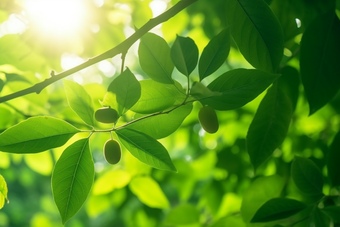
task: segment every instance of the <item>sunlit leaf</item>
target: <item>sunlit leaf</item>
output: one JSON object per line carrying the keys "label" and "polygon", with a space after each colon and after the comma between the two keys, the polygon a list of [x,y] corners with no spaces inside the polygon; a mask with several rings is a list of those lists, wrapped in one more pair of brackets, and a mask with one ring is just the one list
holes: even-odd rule
{"label": "sunlit leaf", "polygon": [[164,110],[174,105],[177,100],[185,100],[185,92],[179,83],[177,81],[173,84],[162,84],[149,79],[150,80],[144,80],[140,81],[141,89],[141,96],[137,103],[130,109],[136,113],[140,113],[147,114],[152,113]]}
{"label": "sunlit leaf", "polygon": [[241,211],[242,216],[244,221],[248,224],[259,208],[269,200],[273,198],[279,197],[284,186],[284,179],[277,175],[273,175],[268,177],[261,177],[254,180],[245,192],[243,196]]}
{"label": "sunlit leaf", "polygon": [[212,38],[208,44],[204,49],[200,58],[199,63],[199,72],[200,80],[202,80],[206,77],[215,72],[225,61],[229,53],[230,49],[230,35],[229,28],[222,30],[219,34]]}
{"label": "sunlit leaf", "polygon": [[291,171],[292,177],[297,187],[304,193],[311,196],[316,195],[323,195],[322,189],[323,185],[323,177],[321,172],[319,168],[310,160],[306,158],[300,157],[295,157],[291,167]]}
{"label": "sunlit leaf", "polygon": [[187,76],[189,76],[196,66],[198,61],[198,54],[199,56],[198,48],[195,43],[191,38],[187,37],[185,37],[177,36],[175,41],[172,47],[171,48],[171,58],[178,71]]}
{"label": "sunlit leaf", "polygon": [[93,103],[92,99],[90,96],[82,86],[75,82],[68,80],[64,80],[65,89],[68,102],[73,111],[87,124],[91,126],[95,125],[94,124],[93,116],[94,112]]}
{"label": "sunlit leaf", "polygon": [[174,83],[171,77],[174,66],[170,56],[170,48],[164,39],[152,33],[146,33],[141,39],[138,50],[139,60],[141,67],[146,74],[152,79],[160,83],[170,84]]}
{"label": "sunlit leaf", "polygon": [[116,131],[117,134],[120,140],[130,153],[142,162],[156,168],[164,170],[177,171],[171,160],[170,156],[164,146],[156,140],[150,136],[132,129],[123,128]]}
{"label": "sunlit leaf", "polygon": [[235,109],[241,107],[255,98],[261,93],[274,81],[280,76],[276,74],[272,74],[267,72],[254,69],[235,69],[225,73],[220,76],[207,86],[210,90],[215,92],[219,92],[222,94],[213,97],[205,98],[200,100],[204,105],[208,105],[217,110],[230,110]]}
{"label": "sunlit leaf", "polygon": [[165,221],[167,225],[171,225],[175,226],[180,225],[187,225],[195,223],[199,223],[199,218],[200,214],[196,207],[190,204],[182,204],[172,209],[168,214]]}
{"label": "sunlit leaf", "polygon": [[90,152],[89,143],[89,139],[85,138],[77,141],[65,149],[55,166],[52,177],[52,188],[54,199],[60,213],[62,219],[62,223],[64,224],[77,213],[84,203],[89,193],[93,183],[94,177],[94,163]]}
{"label": "sunlit leaf", "polygon": [[0,151],[11,153],[36,153],[44,151],[53,148],[59,147],[66,143],[73,135],[79,132],[79,130],[68,123],[62,120],[56,118],[50,117],[32,117],[8,129],[1,134],[0,135]]}
{"label": "sunlit leaf", "polygon": [[246,0],[228,0],[227,3],[227,12],[226,10],[227,21],[230,26],[230,31],[241,52],[248,62],[256,68],[271,72],[275,72],[281,60],[283,53],[283,40],[284,40],[282,28],[278,20],[267,4],[262,0],[254,0],[250,1]]}
{"label": "sunlit leaf", "polygon": [[331,182],[332,186],[339,186],[340,184],[340,176],[339,178],[340,167],[339,163],[340,157],[340,131],[339,131],[334,138],[329,151],[327,163],[328,173],[329,178]]}
{"label": "sunlit leaf", "polygon": [[127,171],[117,169],[119,170],[113,170],[109,171],[98,177],[94,183],[92,193],[95,195],[107,194],[107,193],[111,192],[115,189],[117,189],[125,187],[130,181],[131,177],[129,173]]}
{"label": "sunlit leaf", "polygon": [[8,190],[6,182],[2,175],[0,175],[0,209],[2,209],[4,205],[6,200],[7,200],[7,196]]}
{"label": "sunlit leaf", "polygon": [[318,17],[312,22],[305,32],[302,38],[301,43],[300,65],[302,81],[309,104],[310,108],[310,114],[312,114],[325,105],[333,98],[340,88],[340,79],[339,75],[340,67],[339,61],[340,57],[340,23],[339,19],[334,12],[334,9],[332,11]]}
{"label": "sunlit leaf", "polygon": [[266,95],[261,102],[247,133],[247,149],[253,166],[256,169],[271,156],[274,151],[284,140],[288,131],[293,112],[291,102],[283,91],[279,88],[276,82],[268,91]]}
{"label": "sunlit leaf", "polygon": [[[118,111],[121,116],[123,114],[128,110],[137,102],[141,95],[141,86],[137,79],[135,77],[133,73],[127,68],[126,70],[112,81],[108,88],[108,93],[113,93],[106,98],[115,98],[118,106]],[[115,106],[111,106],[111,108],[115,108]],[[115,101],[110,101],[113,102]]]}
{"label": "sunlit leaf", "polygon": [[200,100],[206,98],[210,98],[210,97],[222,95],[222,93],[218,92],[214,92],[212,91],[203,84],[200,82],[194,82],[191,89],[190,90],[190,94],[198,100]]}
{"label": "sunlit leaf", "polygon": [[286,218],[291,216],[301,211],[302,210],[307,207],[307,205],[299,201],[291,199],[285,198],[275,198],[268,201],[263,205],[261,206],[252,219],[251,222],[266,222],[278,220]]}
{"label": "sunlit leaf", "polygon": [[127,126],[126,128],[130,128],[144,133],[156,139],[160,139],[168,136],[173,133],[179,128],[183,121],[190,113],[192,109],[192,104],[188,104],[177,108],[169,113],[162,114],[143,119]]}
{"label": "sunlit leaf", "polygon": [[150,177],[146,176],[140,176],[142,177],[137,177],[133,178],[129,185],[129,186],[131,190],[140,200],[142,202],[148,206],[154,208],[156,208],[165,209],[169,207],[169,202],[167,198],[160,187],[157,182]]}

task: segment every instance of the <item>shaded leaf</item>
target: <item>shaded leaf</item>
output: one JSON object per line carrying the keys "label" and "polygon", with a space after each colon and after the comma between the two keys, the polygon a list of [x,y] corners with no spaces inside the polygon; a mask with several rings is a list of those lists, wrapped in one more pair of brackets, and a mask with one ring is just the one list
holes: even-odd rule
{"label": "shaded leaf", "polygon": [[261,93],[274,81],[279,77],[279,75],[266,72],[254,69],[236,69],[227,72],[223,74],[207,86],[207,88],[214,92],[219,92],[222,94],[215,96],[201,99],[202,104],[208,105],[217,110],[230,110],[235,109],[241,107],[255,98]]}
{"label": "shaded leaf", "polygon": [[8,190],[6,182],[2,175],[0,175],[0,209],[2,209],[4,205],[6,200],[7,200],[7,196]]}
{"label": "shaded leaf", "polygon": [[146,176],[139,176],[141,177],[136,177],[132,179],[129,185],[130,188],[133,193],[145,204],[150,207],[164,209],[169,208],[169,202],[167,198],[160,187],[157,182],[150,177]]}
{"label": "shaded leaf", "polygon": [[227,21],[230,26],[230,31],[242,54],[249,63],[256,68],[272,72],[275,72],[281,60],[283,53],[283,46],[284,42],[283,32],[280,23],[266,3],[262,0],[254,0],[250,1],[246,0],[227,0]]}
{"label": "shaded leaf", "polygon": [[252,219],[251,222],[266,222],[278,220],[286,218],[291,216],[301,211],[305,208],[307,207],[307,205],[299,201],[291,199],[285,198],[275,198],[268,201],[263,205],[261,206]]}
{"label": "shaded leaf", "polygon": [[170,156],[164,146],[152,137],[145,134],[132,129],[123,128],[116,131],[119,138],[123,144],[132,155],[142,162],[156,168],[164,170],[177,171],[171,160]]}
{"label": "shaded leaf", "polygon": [[[139,82],[135,77],[133,73],[127,68],[124,72],[115,78],[110,84],[108,88],[108,93],[112,93],[105,97],[103,105],[104,104],[109,103],[107,104],[114,103],[115,103],[116,100],[117,106],[111,106],[112,109],[117,108],[118,113],[121,115],[125,113],[128,110],[137,102],[141,95],[141,86]],[[115,100],[109,101],[106,99],[117,99]]]}
{"label": "shaded leaf", "polygon": [[87,124],[91,126],[95,125],[94,124],[93,116],[94,112],[93,103],[92,99],[90,96],[82,86],[75,82],[67,80],[64,80],[65,90],[69,105],[76,114]]}
{"label": "shaded leaf", "polygon": [[247,137],[247,149],[254,169],[256,169],[271,156],[274,151],[284,140],[287,134],[293,112],[291,102],[282,90],[279,88],[276,82],[269,90],[261,102],[248,130]]}
{"label": "shaded leaf", "polygon": [[243,197],[241,209],[241,214],[245,223],[249,223],[255,214],[262,205],[269,200],[276,197],[280,196],[282,190],[284,186],[284,180],[281,176],[277,175],[272,175],[272,176],[256,178],[251,184],[245,192]]}
{"label": "shaded leaf", "polygon": [[[330,219],[327,214],[323,213],[320,209],[315,209],[312,216],[313,218],[314,226],[317,227],[324,227],[333,226],[331,225],[330,224]],[[338,214],[339,216],[339,213]]]}
{"label": "shaded leaf", "polygon": [[321,172],[319,168],[310,160],[306,158],[300,157],[295,157],[294,161],[292,162],[291,171],[292,177],[297,187],[304,193],[311,196],[316,195],[321,195],[323,194],[322,190],[323,184],[323,177]]}
{"label": "shaded leaf", "polygon": [[340,22],[333,9],[332,11],[326,14],[318,16],[310,25],[306,30],[302,38],[301,43],[300,65],[302,81],[309,104],[310,108],[310,114],[312,114],[325,105],[336,95],[340,87],[340,79],[339,75],[340,67],[339,61],[340,57]]}
{"label": "shaded leaf", "polygon": [[339,131],[334,138],[332,143],[330,147],[327,163],[328,173],[329,178],[333,187],[336,186],[340,186],[340,175],[339,177],[340,167],[339,163],[340,157],[340,131]]}
{"label": "shaded leaf", "polygon": [[61,146],[67,142],[73,135],[79,132],[79,130],[68,123],[62,120],[56,118],[50,117],[32,117],[4,131],[0,136],[0,151],[11,153],[36,153]]}
{"label": "shaded leaf", "polygon": [[293,110],[295,110],[297,103],[299,95],[300,77],[298,70],[296,68],[289,66],[285,66],[281,71],[282,76],[278,79],[279,87],[281,88],[291,101]]}
{"label": "shaded leaf", "polygon": [[184,100],[186,96],[185,97],[185,92],[180,84],[177,81],[173,84],[162,84],[149,79],[150,80],[145,80],[139,81],[141,86],[141,96],[137,103],[130,109],[137,113],[147,114],[162,111],[174,105],[177,100]]}
{"label": "shaded leaf", "polygon": [[93,183],[94,177],[94,163],[90,152],[89,143],[89,139],[85,138],[77,141],[65,149],[65,150],[60,157],[55,166],[52,177],[52,187],[54,199],[62,219],[62,223],[64,224],[77,213],[84,203],[89,193]]}
{"label": "shaded leaf", "polygon": [[200,214],[196,207],[190,204],[182,204],[172,209],[168,214],[165,221],[168,225],[175,225],[173,226],[182,225],[187,225],[197,223],[199,223],[199,220]]}
{"label": "shaded leaf", "polygon": [[330,207],[326,207],[321,210],[323,212],[324,212],[332,218],[335,222],[340,223],[340,206],[328,206]]}
{"label": "shaded leaf", "polygon": [[2,90],[5,84],[5,83],[1,78],[0,81],[0,94]]}
{"label": "shaded leaf", "polygon": [[199,74],[200,80],[202,80],[216,71],[225,61],[228,56],[230,49],[230,35],[229,28],[225,28],[227,29],[222,30],[219,34],[212,38],[208,44],[204,49],[200,58],[199,63]]}
{"label": "shaded leaf", "polygon": [[169,113],[162,114],[144,119],[136,122],[127,126],[126,128],[130,128],[144,133],[156,139],[160,139],[168,136],[176,131],[180,126],[184,120],[191,112],[192,108],[192,104],[186,104],[188,105],[181,106],[174,110]]}
{"label": "shaded leaf", "polygon": [[160,83],[170,84],[174,83],[171,77],[174,66],[170,56],[170,48],[164,39],[152,33],[146,33],[141,39],[138,50],[139,61],[142,69],[150,78]]}
{"label": "shaded leaf", "polygon": [[171,48],[171,58],[173,62],[176,67],[180,72],[188,77],[195,68],[197,64],[198,60],[198,54],[199,56],[198,48],[193,40],[189,37],[185,37],[177,36],[175,41],[172,47]]}

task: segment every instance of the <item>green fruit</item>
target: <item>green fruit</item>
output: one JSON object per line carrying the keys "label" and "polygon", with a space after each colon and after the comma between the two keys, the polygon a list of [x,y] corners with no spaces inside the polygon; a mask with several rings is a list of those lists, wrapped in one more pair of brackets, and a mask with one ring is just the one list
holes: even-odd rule
{"label": "green fruit", "polygon": [[119,142],[115,140],[107,140],[104,146],[104,150],[103,152],[105,160],[110,164],[116,164],[120,161],[121,157],[121,148]]}
{"label": "green fruit", "polygon": [[205,131],[209,133],[214,133],[218,131],[219,125],[218,119],[216,113],[214,109],[208,106],[205,106],[200,109],[198,116],[199,121],[202,127]]}
{"label": "green fruit", "polygon": [[118,120],[119,116],[118,112],[116,110],[109,107],[104,107],[97,110],[96,110],[95,114],[95,118],[98,122],[105,123],[114,123]]}

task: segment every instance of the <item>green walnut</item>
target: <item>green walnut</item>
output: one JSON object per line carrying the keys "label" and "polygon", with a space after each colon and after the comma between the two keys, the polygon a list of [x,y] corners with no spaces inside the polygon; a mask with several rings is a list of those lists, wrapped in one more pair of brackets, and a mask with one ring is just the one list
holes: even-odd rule
{"label": "green walnut", "polygon": [[219,125],[218,119],[216,113],[214,109],[208,106],[205,106],[200,109],[198,116],[199,121],[203,129],[207,132],[212,134],[218,131]]}
{"label": "green walnut", "polygon": [[118,120],[119,116],[118,112],[116,110],[109,107],[104,107],[97,110],[96,110],[95,114],[95,118],[98,122],[105,123],[114,123]]}
{"label": "green walnut", "polygon": [[121,148],[119,142],[115,140],[109,140],[105,143],[103,152],[105,160],[110,164],[116,164],[120,161],[121,157]]}

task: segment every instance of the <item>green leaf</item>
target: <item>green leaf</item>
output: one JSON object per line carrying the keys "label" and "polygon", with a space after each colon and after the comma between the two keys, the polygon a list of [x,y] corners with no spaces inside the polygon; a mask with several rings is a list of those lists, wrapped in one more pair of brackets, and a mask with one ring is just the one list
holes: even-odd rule
{"label": "green leaf", "polygon": [[283,32],[280,23],[266,3],[262,0],[227,0],[227,9],[226,13],[228,22],[230,26],[230,31],[242,54],[250,64],[256,68],[271,72],[275,72],[279,65],[283,54],[284,41]]}
{"label": "green leaf", "polygon": [[186,105],[179,107],[169,113],[162,114],[143,119],[127,126],[126,128],[130,128],[144,133],[156,139],[160,139],[168,136],[176,131],[180,126],[184,120],[191,112],[193,107],[191,103]]}
{"label": "green leaf", "polygon": [[222,30],[219,34],[212,38],[208,44],[204,49],[200,58],[199,63],[199,72],[200,80],[202,80],[216,71],[225,61],[228,56],[230,49],[230,35],[229,28],[225,28],[227,29]]}
{"label": "green leaf", "polygon": [[62,120],[56,118],[48,117],[32,117],[8,129],[1,134],[0,135],[0,151],[11,153],[36,153],[61,146],[65,144],[72,136],[80,131],[76,128],[68,123]]}
{"label": "green leaf", "polygon": [[268,222],[283,219],[291,216],[301,211],[307,207],[307,205],[299,201],[293,199],[283,198],[275,198],[268,201],[263,205],[260,208],[256,213],[252,219],[251,222]]}
{"label": "green leaf", "polygon": [[170,48],[164,39],[152,33],[146,33],[141,39],[138,50],[139,60],[141,67],[146,74],[152,79],[160,83],[170,84],[174,83],[171,77],[174,66],[170,56]]}
{"label": "green leaf", "polygon": [[191,95],[198,100],[200,100],[206,98],[210,98],[210,97],[222,95],[222,93],[218,92],[214,92],[212,91],[203,84],[200,82],[194,82],[191,89],[190,90],[190,95]]}
{"label": "green leaf", "polygon": [[164,146],[152,137],[145,134],[132,129],[123,128],[116,131],[119,138],[128,151],[139,160],[144,163],[156,168],[164,170],[168,170],[176,172],[177,171],[171,160],[170,156]]}
{"label": "green leaf", "polygon": [[[104,98],[104,103],[108,103],[108,104],[116,101],[117,105],[118,106],[111,106],[111,108],[118,108],[117,110],[120,115],[124,114],[127,110],[128,110],[137,102],[141,95],[141,86],[139,82],[135,77],[133,73],[127,68],[124,72],[115,78],[111,83],[108,88],[108,93],[112,93],[109,95],[105,97],[107,98]],[[106,100],[109,98],[114,98],[117,100],[110,101]]]}
{"label": "green leaf", "polygon": [[291,102],[282,90],[279,88],[276,82],[269,90],[261,102],[252,122],[251,123],[247,135],[247,149],[254,169],[256,169],[271,156],[274,151],[284,140],[287,134],[293,112]]}
{"label": "green leaf", "polygon": [[[314,224],[315,227],[325,227],[332,226],[334,225],[330,225],[330,219],[327,214],[326,214],[319,209],[317,209],[319,208],[315,209],[312,215]],[[338,215],[339,217],[339,212]]]}
{"label": "green leaf", "polygon": [[5,83],[1,78],[0,81],[0,94],[2,90],[5,84]]}
{"label": "green leaf", "polygon": [[332,143],[330,147],[327,163],[328,173],[329,178],[333,187],[336,186],[340,186],[340,176],[339,178],[340,167],[339,163],[340,157],[340,131],[339,131],[334,138]]}
{"label": "green leaf", "polygon": [[152,80],[148,79],[149,80],[144,80],[140,81],[141,89],[141,96],[137,103],[130,109],[137,113],[148,114],[164,110],[174,105],[177,100],[183,101],[185,98],[185,92],[180,84],[177,81],[173,84],[164,84],[156,82]]}
{"label": "green leaf", "polygon": [[340,22],[333,9],[332,11],[318,17],[312,22],[305,32],[301,40],[300,59],[300,64],[302,81],[309,104],[310,108],[310,114],[312,114],[328,103],[337,93],[340,87],[340,79],[339,75],[340,67],[339,61],[340,57]]}
{"label": "green leaf", "polygon": [[284,186],[284,179],[278,175],[273,175],[266,177],[260,177],[255,179],[244,193],[242,203],[241,209],[241,213],[243,220],[247,223],[249,223],[255,214],[262,205],[269,200],[276,197],[280,196],[282,190]]}
{"label": "green leaf", "polygon": [[77,141],[65,149],[56,164],[52,176],[52,187],[54,199],[60,213],[62,219],[62,223],[64,224],[77,213],[86,200],[92,186],[94,178],[94,163],[90,152],[89,143],[89,139],[85,138]]}
{"label": "green leaf", "polygon": [[164,209],[169,208],[169,202],[167,198],[160,187],[157,182],[150,177],[146,176],[139,176],[141,177],[137,177],[133,178],[129,185],[130,189],[140,200],[142,202],[148,206],[154,208]]}
{"label": "green leaf", "polygon": [[0,175],[0,209],[2,209],[4,205],[6,200],[8,200],[7,197],[8,190],[6,182],[2,175]]}
{"label": "green leaf", "polygon": [[292,104],[293,110],[295,110],[297,103],[297,101],[299,96],[300,76],[298,71],[296,68],[289,66],[285,66],[281,71],[281,76],[278,80],[279,86],[289,98]]}
{"label": "green leaf", "polygon": [[215,222],[211,225],[208,226],[211,227],[216,227],[229,226],[246,227],[246,225],[244,221],[243,221],[241,216],[237,215],[234,216],[228,215],[224,217]]}
{"label": "green leaf", "polygon": [[236,109],[242,106],[251,101],[255,98],[261,93],[274,81],[280,76],[276,74],[272,74],[267,72],[254,69],[236,69],[227,72],[223,74],[207,86],[211,91],[220,92],[221,95],[203,99],[199,101],[201,101],[203,105],[208,105],[217,110],[229,110]]}
{"label": "green leaf", "polygon": [[330,207],[326,207],[321,210],[323,212],[324,212],[332,218],[335,222],[340,223],[340,206],[328,206]]}
{"label": "green leaf", "polygon": [[294,161],[292,162],[291,171],[292,177],[296,185],[301,191],[307,195],[314,196],[319,195],[323,195],[322,189],[323,185],[323,177],[321,172],[319,168],[310,160],[306,158],[300,157],[295,157]]}
{"label": "green leaf", "polygon": [[199,220],[200,214],[196,207],[190,204],[182,204],[172,209],[168,214],[165,221],[167,225],[175,226],[182,225],[187,225],[197,223],[199,223]]}
{"label": "green leaf", "polygon": [[69,105],[76,114],[87,124],[91,126],[95,125],[94,124],[93,116],[94,112],[93,103],[92,99],[90,96],[82,86],[75,82],[67,80],[64,80],[65,90]]}
{"label": "green leaf", "polygon": [[182,37],[177,35],[176,39],[172,47],[171,48],[171,58],[173,62],[176,67],[180,72],[188,77],[195,68],[197,64],[198,60],[198,57],[199,53],[198,48],[195,43],[191,38],[187,37]]}

